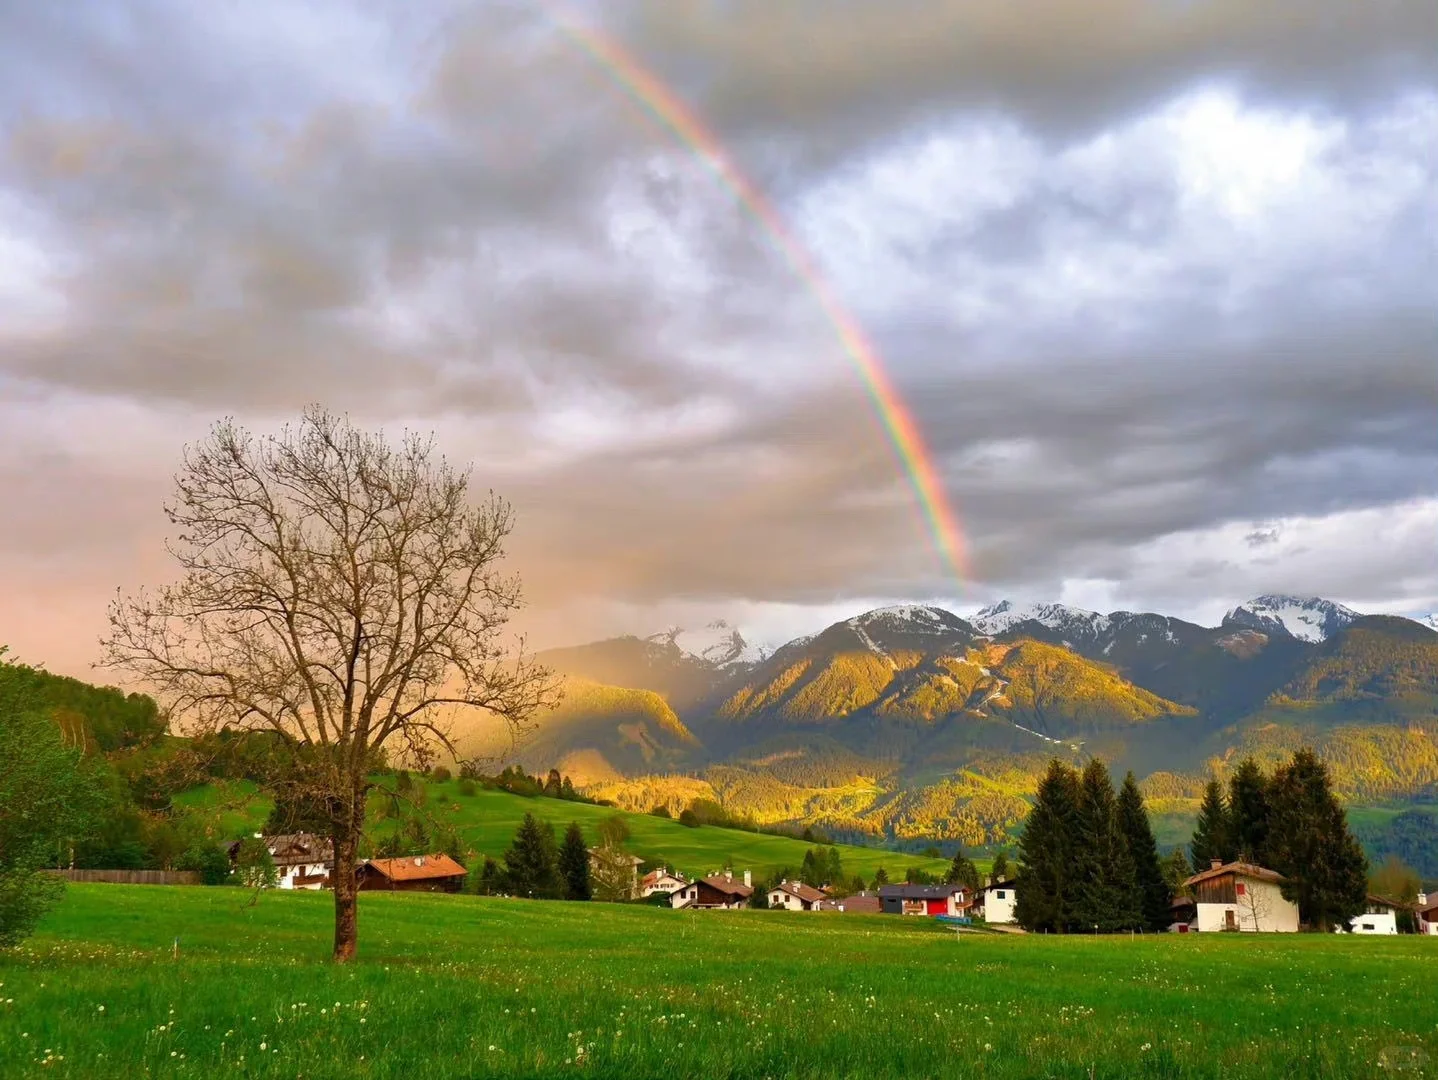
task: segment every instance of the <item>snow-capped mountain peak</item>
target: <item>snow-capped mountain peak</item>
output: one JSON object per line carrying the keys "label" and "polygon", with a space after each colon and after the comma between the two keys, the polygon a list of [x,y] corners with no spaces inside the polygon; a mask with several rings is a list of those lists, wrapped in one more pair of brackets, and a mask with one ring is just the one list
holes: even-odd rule
{"label": "snow-capped mountain peak", "polygon": [[1282,633],[1309,643],[1320,643],[1361,617],[1359,613],[1340,604],[1319,598],[1307,598],[1282,595],[1264,595],[1242,604],[1228,612],[1222,625],[1257,630],[1267,633]]}
{"label": "snow-capped mountain peak", "polygon": [[847,621],[849,626],[858,629],[878,628],[924,634],[945,634],[964,628],[962,620],[952,613],[944,609],[926,605],[897,605],[870,610]]}
{"label": "snow-capped mountain peak", "polygon": [[753,662],[761,658],[761,650],[747,641],[738,629],[722,619],[718,619],[697,630],[675,627],[649,637],[649,641],[671,644],[685,654],[704,661],[716,667],[720,667]]}
{"label": "snow-capped mountain peak", "polygon": [[1431,613],[1417,619],[1421,624],[1438,632],[1438,613]]}
{"label": "snow-capped mountain peak", "polygon": [[1100,613],[1061,604],[1040,603],[1018,604],[1006,600],[981,610],[969,621],[982,632],[991,635],[1000,634],[1024,622],[1036,622],[1056,632],[1067,634],[1082,634],[1094,638],[1109,627],[1110,618]]}

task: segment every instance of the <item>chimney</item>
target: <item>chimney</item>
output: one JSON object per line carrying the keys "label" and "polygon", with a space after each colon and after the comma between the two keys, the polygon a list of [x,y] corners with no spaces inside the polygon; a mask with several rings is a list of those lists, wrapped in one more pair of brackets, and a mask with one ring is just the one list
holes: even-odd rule
{"label": "chimney", "polygon": [[424,856],[417,856],[414,861],[417,867],[422,867],[424,864]]}
{"label": "chimney", "polygon": [[726,882],[732,882],[733,876],[732,869],[726,868],[725,872],[725,876]]}
{"label": "chimney", "polygon": [[1214,870],[1220,869],[1223,864],[1221,859],[1213,858],[1215,859],[1211,859],[1211,869]]}
{"label": "chimney", "polygon": [[750,870],[745,870],[743,876],[743,880],[746,887],[752,888],[752,880]]}

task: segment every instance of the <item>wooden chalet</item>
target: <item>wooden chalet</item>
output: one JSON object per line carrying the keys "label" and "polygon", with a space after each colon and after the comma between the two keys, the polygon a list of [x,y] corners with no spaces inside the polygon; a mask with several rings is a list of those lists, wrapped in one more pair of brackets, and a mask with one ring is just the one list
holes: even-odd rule
{"label": "wooden chalet", "polygon": [[675,908],[718,909],[728,909],[748,907],[753,891],[750,871],[744,872],[742,881],[735,879],[732,871],[726,871],[722,874],[715,874],[690,883],[671,895],[671,906]]}
{"label": "wooden chalet", "polygon": [[[316,890],[329,887],[334,866],[333,844],[330,838],[307,832],[289,834],[256,835],[271,856],[277,871],[277,888]],[[228,851],[231,862],[236,861],[241,841],[236,841],[229,846]]]}
{"label": "wooden chalet", "polygon": [[440,853],[384,859],[368,859],[356,868],[359,890],[381,890],[437,892],[460,892],[468,870],[445,854]]}
{"label": "wooden chalet", "polygon": [[1197,931],[1296,932],[1299,928],[1298,906],[1282,896],[1281,886],[1286,879],[1281,874],[1258,865],[1240,861],[1225,863],[1213,859],[1210,869],[1193,875],[1183,885],[1192,895],[1196,907],[1192,928]]}

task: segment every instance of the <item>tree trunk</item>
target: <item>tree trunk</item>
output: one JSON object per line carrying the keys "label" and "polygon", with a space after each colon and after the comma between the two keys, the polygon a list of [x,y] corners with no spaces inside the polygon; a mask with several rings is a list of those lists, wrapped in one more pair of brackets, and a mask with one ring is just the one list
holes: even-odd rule
{"label": "tree trunk", "polygon": [[335,918],[333,960],[338,963],[347,963],[355,958],[357,946],[357,881],[355,871],[359,831],[351,821],[336,825],[333,832],[334,860],[333,887],[335,902]]}

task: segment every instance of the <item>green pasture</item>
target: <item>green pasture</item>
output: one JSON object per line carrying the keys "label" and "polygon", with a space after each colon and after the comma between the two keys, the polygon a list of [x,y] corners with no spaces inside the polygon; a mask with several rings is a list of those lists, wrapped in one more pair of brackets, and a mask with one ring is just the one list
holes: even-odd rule
{"label": "green pasture", "polygon": [[550,903],[440,895],[365,893],[361,901],[359,962],[343,968],[327,962],[332,898],[319,893],[250,893],[238,888],[75,885],[29,943],[0,959],[0,1077],[98,1077],[654,1077],[1335,1078],[1431,1075],[1438,1058],[1438,1013],[1432,992],[1438,939],[1236,935],[1123,937],[957,936],[927,919],[771,912],[684,912],[638,906]]}

